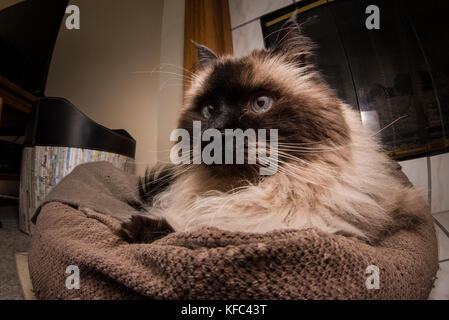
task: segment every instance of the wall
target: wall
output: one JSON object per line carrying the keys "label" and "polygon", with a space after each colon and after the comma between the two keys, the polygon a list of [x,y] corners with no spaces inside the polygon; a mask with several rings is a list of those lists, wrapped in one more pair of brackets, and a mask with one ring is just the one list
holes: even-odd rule
{"label": "wall", "polygon": [[[80,9],[80,30],[67,30],[63,21],[55,46],[47,80],[46,95],[65,97],[84,113],[95,121],[109,128],[124,128],[137,140],[136,161],[137,174],[142,174],[147,166],[154,164],[157,160],[168,161],[170,144],[169,137],[176,124],[183,97],[182,82],[173,72],[182,76],[184,41],[184,0],[154,0],[150,1],[132,0],[125,2],[118,0],[73,0],[68,3],[78,5]],[[17,182],[0,181],[0,193],[17,194]],[[0,10],[21,1],[17,0],[0,0]]]}
{"label": "wall", "polygon": [[49,71],[45,95],[65,97],[84,113],[95,121],[109,128],[121,128],[126,130],[137,140],[136,162],[137,173],[142,173],[147,165],[154,163],[157,157],[157,133],[158,127],[157,114],[159,103],[159,73],[150,74],[149,71],[155,68],[160,63],[162,21],[164,4],[163,0],[142,1],[128,0],[124,6],[121,0],[74,0],[69,2],[80,7],[80,30],[67,30],[63,21],[56,43]]}
{"label": "wall", "polygon": [[183,95],[183,84],[182,77],[183,73],[184,41],[184,0],[165,0],[164,4],[161,40],[160,67],[160,84],[159,88],[160,96],[160,105],[158,109],[157,138],[157,160],[166,162],[169,161],[169,150],[171,143],[169,139],[171,131],[176,128],[179,111],[182,105]]}
{"label": "wall", "polygon": [[261,25],[259,19],[262,16],[268,13],[289,5],[295,2],[294,0],[259,0],[256,2],[252,0],[229,0],[229,4],[231,20],[232,35],[233,39],[234,55],[238,56],[242,56],[247,54],[253,50],[264,47]]}
{"label": "wall", "polygon": [[0,0],[0,10],[2,10],[8,7],[16,4],[23,1],[24,0]]}
{"label": "wall", "polygon": [[449,152],[435,156],[425,157],[404,161],[400,161],[403,170],[413,184],[422,188],[429,197],[432,213],[436,214],[449,211]]}

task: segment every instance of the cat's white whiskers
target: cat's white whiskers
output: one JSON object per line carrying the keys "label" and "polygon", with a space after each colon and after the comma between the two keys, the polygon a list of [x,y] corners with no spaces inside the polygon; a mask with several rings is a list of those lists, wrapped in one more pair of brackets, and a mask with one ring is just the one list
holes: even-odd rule
{"label": "cat's white whiskers", "polygon": [[316,166],[318,164],[316,163],[312,164],[311,162],[305,160],[298,157],[294,156],[289,153],[281,152],[283,151],[278,151],[279,156],[280,158],[284,158],[305,164],[308,167],[300,167],[305,170],[310,170],[310,171],[322,174],[323,170],[328,172],[329,173],[334,176],[338,173],[337,172],[328,166],[321,166],[320,168],[316,169],[312,169],[312,165]]}
{"label": "cat's white whiskers", "polygon": [[169,63],[159,63],[153,70],[160,68],[158,69],[160,70],[166,67],[172,67],[180,70],[184,72],[186,72],[190,75],[194,77],[197,77],[197,75],[196,73],[189,70],[185,68],[175,64]]}
{"label": "cat's white whiskers", "polygon": [[[155,182],[159,182],[163,180],[166,180],[173,179],[183,174],[187,171],[191,169],[191,167],[187,167],[181,171],[173,173],[167,174],[151,181],[151,183]],[[130,191],[125,192],[121,192],[120,194],[125,195],[132,194],[136,194],[141,189],[138,187],[134,188],[129,190]]]}
{"label": "cat's white whiskers", "polygon": [[299,169],[302,170],[306,170],[308,169],[302,167],[298,167],[287,162],[277,159],[277,161],[275,161],[268,159],[261,159],[260,163],[263,165],[267,165],[269,164],[273,166],[279,171],[291,176],[304,182],[304,181],[311,184],[316,185],[316,186],[328,189],[329,187],[320,184],[296,173],[280,165],[281,164],[290,168],[291,169],[295,169],[295,171]]}
{"label": "cat's white whiskers", "polygon": [[393,121],[389,124],[384,127],[375,133],[371,135],[373,137],[377,135],[386,129],[393,125],[397,122],[403,119],[408,117],[408,115],[404,115],[400,117]]}
{"label": "cat's white whiskers", "polygon": [[161,91],[167,87],[169,82],[172,81],[176,80],[177,81],[181,81],[181,83],[170,84],[172,85],[170,86],[183,86],[184,84],[184,83],[183,79],[171,78],[166,80],[160,85],[159,90],[160,91]]}
{"label": "cat's white whiskers", "polygon": [[130,72],[133,74],[149,74],[150,76],[155,73],[159,73],[160,74],[177,76],[178,77],[177,79],[183,80],[187,80],[189,83],[197,79],[191,76],[174,72],[158,70],[152,70],[150,71],[140,71]]}
{"label": "cat's white whiskers", "polygon": [[194,78],[199,78],[195,73],[187,69],[177,65],[168,63],[162,63],[159,65],[163,67],[166,66],[174,67],[185,72],[190,75]]}
{"label": "cat's white whiskers", "polygon": [[[305,153],[322,152],[327,152],[338,151],[354,145],[354,143],[349,143],[342,146],[332,147],[315,147],[317,148],[309,147],[304,147],[300,145],[297,145],[293,143],[288,143],[278,142],[279,150],[288,151],[297,151]],[[408,115],[404,115],[400,117],[399,117],[375,133],[370,135],[373,137],[377,135],[381,132],[393,125],[397,122],[407,117],[408,117]]]}

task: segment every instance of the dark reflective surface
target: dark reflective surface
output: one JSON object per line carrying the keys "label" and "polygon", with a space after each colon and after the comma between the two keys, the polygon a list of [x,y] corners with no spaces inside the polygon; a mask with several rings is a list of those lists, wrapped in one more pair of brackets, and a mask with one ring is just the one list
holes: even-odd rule
{"label": "dark reflective surface", "polygon": [[[363,123],[374,133],[379,132],[385,148],[397,158],[420,154],[448,147],[449,125],[449,20],[444,16],[448,13],[449,5],[447,1],[429,0],[424,2],[392,0],[377,1],[355,0],[337,0],[300,13],[297,22],[302,23],[304,33],[313,39],[319,46],[316,52],[315,62],[330,84],[336,90],[339,97],[360,111]],[[284,20],[268,26],[275,16],[280,16],[314,2],[306,1],[266,16],[261,19],[264,34],[266,46],[272,45],[276,38],[276,32],[282,25]],[[370,30],[366,28],[365,21],[369,14],[364,13],[368,5],[378,5],[380,12],[380,30]]]}

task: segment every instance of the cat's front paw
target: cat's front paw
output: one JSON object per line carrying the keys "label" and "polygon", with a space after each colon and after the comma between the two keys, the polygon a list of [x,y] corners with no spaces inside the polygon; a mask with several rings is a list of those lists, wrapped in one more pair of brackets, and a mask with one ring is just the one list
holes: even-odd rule
{"label": "cat's front paw", "polygon": [[174,231],[174,229],[169,225],[165,219],[151,219],[147,217],[141,216],[135,216],[131,217],[130,221],[122,223],[121,228],[117,231],[117,235],[121,237],[124,240],[130,243],[150,243],[165,236]]}

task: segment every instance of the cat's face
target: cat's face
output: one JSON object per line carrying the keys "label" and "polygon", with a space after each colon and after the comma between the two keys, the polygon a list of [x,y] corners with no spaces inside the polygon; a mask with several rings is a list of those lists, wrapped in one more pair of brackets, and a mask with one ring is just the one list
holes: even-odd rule
{"label": "cat's face", "polygon": [[[201,67],[194,77],[190,90],[186,93],[186,101],[179,120],[179,127],[188,130],[191,134],[193,121],[200,121],[202,131],[213,128],[224,132],[224,129],[278,129],[279,149],[295,158],[312,159],[313,153],[300,152],[295,146],[305,146],[323,145],[336,146],[348,143],[348,129],[339,106],[341,102],[320,78],[314,69],[305,61],[311,50],[310,41],[299,33],[299,27],[291,19],[284,27],[279,37],[279,41],[273,50],[256,50],[247,56],[239,58],[229,56],[220,58],[203,46],[198,46]],[[248,171],[249,167],[236,165],[235,172]],[[229,167],[225,171],[230,174]]]}

